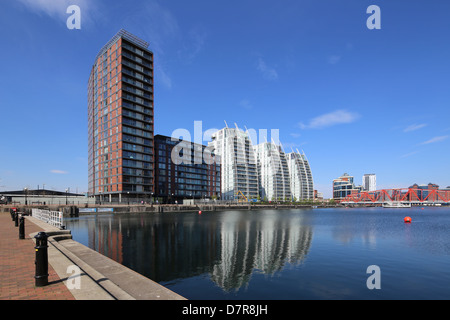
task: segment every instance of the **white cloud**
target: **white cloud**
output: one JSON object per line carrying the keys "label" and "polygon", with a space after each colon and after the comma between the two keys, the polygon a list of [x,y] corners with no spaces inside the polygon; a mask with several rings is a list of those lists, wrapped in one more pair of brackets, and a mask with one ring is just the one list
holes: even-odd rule
{"label": "white cloud", "polygon": [[69,16],[66,11],[68,7],[72,5],[76,5],[80,7],[82,14],[86,12],[83,11],[86,10],[91,1],[85,0],[17,0],[22,3],[29,9],[34,11],[46,13],[48,15],[54,18],[64,18],[65,21]]}
{"label": "white cloud", "polygon": [[68,172],[66,171],[54,169],[49,171],[52,173],[57,174],[68,174]]}
{"label": "white cloud", "polygon": [[239,105],[245,109],[247,109],[248,110],[253,108],[253,106],[248,99],[244,99],[239,102]]}
{"label": "white cloud", "polygon": [[278,75],[277,71],[273,68],[269,67],[262,58],[259,58],[257,64],[257,70],[261,72],[265,80],[276,80],[278,79]]}
{"label": "white cloud", "polygon": [[294,138],[298,138],[302,135],[301,134],[297,133],[290,133],[290,137],[291,136]]}
{"label": "white cloud", "polygon": [[445,140],[449,138],[448,134],[447,136],[441,136],[435,137],[426,141],[425,141],[421,143],[420,144],[420,145],[424,145],[440,142]]}
{"label": "white cloud", "polygon": [[195,58],[201,53],[205,44],[208,34],[205,28],[199,25],[197,25],[189,31],[186,37],[184,46],[179,52],[180,59],[187,63],[192,63]]}
{"label": "white cloud", "polygon": [[164,84],[167,88],[171,89],[172,87],[172,81],[169,75],[165,72],[161,66],[155,68],[155,71],[159,77],[159,79],[160,83]]}
{"label": "white cloud", "polygon": [[413,151],[415,152],[411,152],[403,155],[401,156],[399,157],[401,158],[405,158],[409,157],[418,153],[418,151]]}
{"label": "white cloud", "polygon": [[[164,55],[167,47],[173,42],[179,43],[181,38],[181,30],[177,20],[170,10],[161,5],[156,1],[142,1],[132,11],[127,13],[123,23],[125,25],[131,30],[137,33],[140,38],[144,39],[150,43],[151,50],[155,52],[159,57]],[[124,10],[128,9],[128,4],[123,3],[126,8]]]}
{"label": "white cloud", "polygon": [[341,56],[333,55],[329,57],[328,58],[328,63],[331,64],[336,64],[341,60]]}
{"label": "white cloud", "polygon": [[406,134],[406,132],[410,132],[413,131],[418,130],[427,126],[427,124],[414,124],[409,126],[403,130]]}
{"label": "white cloud", "polygon": [[340,124],[347,124],[355,122],[356,120],[360,118],[359,114],[351,112],[344,110],[338,110],[333,112],[322,115],[314,118],[310,120],[309,124],[306,125],[302,123],[299,123],[300,128],[305,129],[318,129],[332,126]]}

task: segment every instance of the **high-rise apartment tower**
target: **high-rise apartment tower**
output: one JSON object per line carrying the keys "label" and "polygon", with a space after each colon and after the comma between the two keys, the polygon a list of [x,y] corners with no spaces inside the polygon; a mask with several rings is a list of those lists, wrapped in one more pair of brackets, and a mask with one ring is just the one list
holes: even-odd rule
{"label": "high-rise apartment tower", "polygon": [[154,115],[153,92],[153,54],[148,48],[149,44],[124,30],[120,30],[99,52],[95,58],[88,84],[88,115],[89,195],[95,197],[97,201],[106,202],[125,202],[147,200],[153,191],[154,177]]}
{"label": "high-rise apartment tower", "polygon": [[285,153],[281,146],[274,144],[276,143],[265,142],[253,147],[257,156],[259,183],[260,188],[259,190],[261,199],[270,201],[283,200],[291,200],[290,178],[289,169]]}
{"label": "high-rise apartment tower", "polygon": [[216,132],[211,136],[212,140],[208,145],[213,153],[220,156],[221,162],[221,187],[222,199],[227,200],[240,200],[249,201],[257,198],[259,193],[256,156],[248,133],[243,131],[238,128],[232,128],[226,127]]}
{"label": "high-rise apartment tower", "polygon": [[311,169],[308,160],[304,152],[302,155],[297,149],[297,152],[294,152],[286,154],[287,161],[289,169],[290,177],[290,181],[291,191],[293,199],[298,200],[314,200],[314,184]]}

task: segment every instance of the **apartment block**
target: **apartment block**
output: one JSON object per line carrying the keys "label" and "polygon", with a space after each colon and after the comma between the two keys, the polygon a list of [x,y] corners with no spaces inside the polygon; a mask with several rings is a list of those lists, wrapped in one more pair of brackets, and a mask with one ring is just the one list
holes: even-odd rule
{"label": "apartment block", "polygon": [[376,174],[365,174],[363,177],[363,184],[362,184],[364,192],[365,191],[376,191]]}
{"label": "apartment block", "polygon": [[95,58],[88,82],[88,135],[89,173],[89,196],[93,196],[99,202],[120,202],[133,200],[138,201],[147,199],[153,191],[154,177],[154,130],[153,53],[148,49],[149,44],[124,30],[120,30],[112,39],[103,46]]}
{"label": "apartment block", "polygon": [[265,142],[254,147],[257,159],[257,164],[259,180],[259,193],[262,200],[274,201],[279,200],[291,200],[290,175],[286,156],[282,148],[274,143]]}
{"label": "apartment block", "polygon": [[220,157],[212,153],[207,146],[162,135],[155,135],[155,191],[153,196],[161,203],[183,203],[183,199],[221,199],[221,168]]}
{"label": "apartment block", "polygon": [[257,198],[259,193],[259,188],[257,168],[256,156],[251,142],[248,133],[238,128],[232,128],[226,127],[216,132],[211,136],[212,140],[208,145],[214,153],[220,156],[221,160],[221,187],[222,199],[227,200],[234,200],[249,201]]}
{"label": "apartment block", "polygon": [[297,152],[291,152],[286,155],[290,176],[290,189],[292,194],[292,198],[298,200],[314,200],[314,185],[312,173],[308,159],[304,153],[301,154],[297,149]]}

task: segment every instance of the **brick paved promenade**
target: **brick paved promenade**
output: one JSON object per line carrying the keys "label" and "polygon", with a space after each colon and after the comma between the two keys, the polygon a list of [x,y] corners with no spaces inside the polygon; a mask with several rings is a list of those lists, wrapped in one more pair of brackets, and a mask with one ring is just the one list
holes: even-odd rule
{"label": "brick paved promenade", "polygon": [[15,226],[9,213],[0,212],[0,300],[75,300],[74,297],[55,272],[50,264],[48,267],[49,279],[48,277],[49,285],[42,287],[35,287],[35,281],[34,277],[35,273],[35,244],[28,234],[41,231],[41,229],[33,223],[25,220],[25,239],[19,241],[19,228]]}

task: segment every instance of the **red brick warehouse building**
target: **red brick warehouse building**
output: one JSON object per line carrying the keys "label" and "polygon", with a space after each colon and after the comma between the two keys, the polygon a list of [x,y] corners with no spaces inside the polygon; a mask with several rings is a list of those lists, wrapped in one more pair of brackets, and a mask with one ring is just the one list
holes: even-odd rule
{"label": "red brick warehouse building", "polygon": [[100,51],[95,59],[88,82],[88,146],[89,162],[88,166],[89,196],[94,196],[97,202],[134,202],[147,200],[153,191],[154,179],[154,131],[153,54],[148,48],[149,44],[124,30],[120,30]]}

